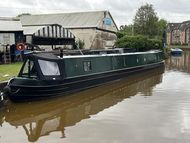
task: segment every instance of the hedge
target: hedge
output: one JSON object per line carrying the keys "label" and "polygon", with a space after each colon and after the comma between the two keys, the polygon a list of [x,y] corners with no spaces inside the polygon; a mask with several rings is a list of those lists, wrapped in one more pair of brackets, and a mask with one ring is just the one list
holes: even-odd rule
{"label": "hedge", "polygon": [[116,47],[121,48],[128,48],[128,49],[132,48],[136,50],[137,51],[145,51],[153,49],[162,49],[162,41],[157,39],[149,39],[145,36],[127,36],[127,35],[120,38],[116,41]]}

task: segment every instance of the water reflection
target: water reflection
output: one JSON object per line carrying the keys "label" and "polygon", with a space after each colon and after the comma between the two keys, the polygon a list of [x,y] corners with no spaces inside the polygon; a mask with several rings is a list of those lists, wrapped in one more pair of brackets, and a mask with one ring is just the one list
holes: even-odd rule
{"label": "water reflection", "polygon": [[185,51],[182,56],[172,56],[167,60],[166,61],[166,69],[171,70],[184,71],[182,72],[190,73],[190,51]]}
{"label": "water reflection", "polygon": [[115,82],[111,84],[100,87],[95,88],[85,91],[60,98],[58,98],[41,102],[27,103],[20,104],[16,104],[9,102],[6,108],[6,112],[2,112],[5,114],[0,115],[0,124],[7,122],[11,125],[17,127],[21,127],[24,129],[29,141],[32,142],[37,141],[40,137],[48,135],[52,132],[56,131],[61,132],[63,138],[65,136],[64,133],[65,127],[72,126],[84,119],[88,118],[92,115],[99,113],[99,112],[116,104],[131,96],[133,96],[140,92],[147,93],[144,95],[151,95],[153,87],[162,81],[162,74],[164,71],[164,67],[157,69],[131,76],[123,80]]}

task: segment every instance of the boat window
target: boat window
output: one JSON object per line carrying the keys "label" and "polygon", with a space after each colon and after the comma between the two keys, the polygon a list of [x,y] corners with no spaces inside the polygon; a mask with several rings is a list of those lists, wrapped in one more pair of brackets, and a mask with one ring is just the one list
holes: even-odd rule
{"label": "boat window", "polygon": [[28,77],[33,78],[37,78],[37,74],[34,64],[34,62],[28,59],[27,60],[25,63],[22,73],[22,77]]}
{"label": "boat window", "polygon": [[48,61],[42,60],[38,60],[41,70],[43,74],[43,75],[48,76],[56,75],[60,75],[60,71],[57,63],[55,62]]}
{"label": "boat window", "polygon": [[83,63],[83,67],[85,72],[90,71],[92,70],[91,63],[91,61],[84,61]]}

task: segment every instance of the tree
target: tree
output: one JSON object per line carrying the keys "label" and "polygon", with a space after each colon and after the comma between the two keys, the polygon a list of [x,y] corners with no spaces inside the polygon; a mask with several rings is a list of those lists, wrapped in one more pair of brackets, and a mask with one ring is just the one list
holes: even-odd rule
{"label": "tree", "polygon": [[117,33],[117,37],[120,38],[121,38],[126,35],[131,36],[135,35],[132,33],[134,33],[133,26],[134,25],[122,25],[121,24],[120,29]]}
{"label": "tree", "polygon": [[163,35],[166,29],[167,25],[167,21],[163,19],[160,19],[157,24],[158,26],[158,36],[163,37]]}
{"label": "tree", "polygon": [[135,34],[140,35],[146,35],[150,37],[155,37],[153,36],[157,35],[158,31],[158,18],[155,12],[154,11],[153,5],[151,4],[147,4],[142,6],[137,10],[134,20],[134,30]]}
{"label": "tree", "polygon": [[120,32],[127,33],[125,34],[131,36],[134,35],[134,28],[133,30],[134,26],[131,24],[129,25],[121,25],[120,28]]}

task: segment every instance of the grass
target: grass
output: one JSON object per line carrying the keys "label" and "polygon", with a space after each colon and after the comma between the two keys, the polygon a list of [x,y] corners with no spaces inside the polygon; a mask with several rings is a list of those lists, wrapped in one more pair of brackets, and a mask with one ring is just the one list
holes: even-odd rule
{"label": "grass", "polygon": [[11,78],[18,75],[19,72],[22,65],[22,62],[17,62],[19,63],[9,64],[0,65],[0,82],[3,81],[9,80]]}

